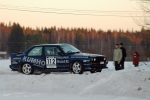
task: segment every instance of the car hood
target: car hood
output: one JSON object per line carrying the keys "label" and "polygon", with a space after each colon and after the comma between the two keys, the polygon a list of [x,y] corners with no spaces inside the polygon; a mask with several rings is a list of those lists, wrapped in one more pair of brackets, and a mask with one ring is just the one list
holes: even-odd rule
{"label": "car hood", "polygon": [[100,57],[104,57],[104,55],[96,54],[84,53],[75,53],[77,54],[72,54],[72,56],[76,56],[85,57],[95,57],[99,56]]}

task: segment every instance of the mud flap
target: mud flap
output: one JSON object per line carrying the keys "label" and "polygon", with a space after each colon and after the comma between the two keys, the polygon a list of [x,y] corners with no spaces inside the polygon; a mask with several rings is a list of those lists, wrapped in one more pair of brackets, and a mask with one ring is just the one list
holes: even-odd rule
{"label": "mud flap", "polygon": [[18,72],[22,73],[21,65],[20,67],[19,65]]}

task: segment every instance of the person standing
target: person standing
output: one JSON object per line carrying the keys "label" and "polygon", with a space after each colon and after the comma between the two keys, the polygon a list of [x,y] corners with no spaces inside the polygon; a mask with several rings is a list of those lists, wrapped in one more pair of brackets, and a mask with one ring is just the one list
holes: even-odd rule
{"label": "person standing", "polygon": [[125,69],[124,68],[125,57],[127,56],[126,51],[127,50],[123,47],[123,43],[119,43],[121,44],[119,46],[122,52],[122,57],[120,63],[121,69]]}
{"label": "person standing", "polygon": [[120,70],[120,62],[122,57],[122,53],[121,49],[120,49],[118,44],[116,44],[115,47],[113,57],[113,59],[116,71],[119,70]]}
{"label": "person standing", "polygon": [[133,59],[133,64],[136,68],[139,64],[139,56],[138,52],[134,52]]}

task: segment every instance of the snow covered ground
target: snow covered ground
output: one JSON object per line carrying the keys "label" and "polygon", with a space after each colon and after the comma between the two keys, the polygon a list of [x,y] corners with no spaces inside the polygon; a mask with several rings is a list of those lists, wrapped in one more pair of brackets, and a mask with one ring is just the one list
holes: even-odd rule
{"label": "snow covered ground", "polygon": [[114,69],[113,63],[110,61],[108,65],[109,69],[105,69],[100,73],[96,73],[92,74],[89,72],[84,72],[84,74],[80,75],[76,74],[72,74],[68,72],[54,72],[50,74],[32,75],[25,75],[21,73],[19,73],[15,71],[11,71],[9,67],[10,63],[10,60],[0,60],[0,100],[34,100],[32,99],[39,100],[150,100],[150,65],[149,63],[145,64],[144,62],[140,62],[140,63],[139,67],[135,68],[132,64],[132,62],[125,62],[125,68],[124,70],[116,71]]}

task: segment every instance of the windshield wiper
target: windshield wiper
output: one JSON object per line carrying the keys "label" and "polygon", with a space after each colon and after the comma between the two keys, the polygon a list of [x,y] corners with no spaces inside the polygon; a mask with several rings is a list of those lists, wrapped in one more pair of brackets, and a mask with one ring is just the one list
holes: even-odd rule
{"label": "windshield wiper", "polygon": [[77,53],[81,53],[79,50],[78,52],[74,52]]}

